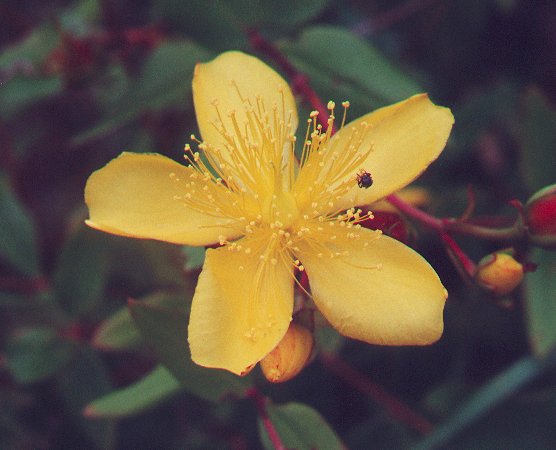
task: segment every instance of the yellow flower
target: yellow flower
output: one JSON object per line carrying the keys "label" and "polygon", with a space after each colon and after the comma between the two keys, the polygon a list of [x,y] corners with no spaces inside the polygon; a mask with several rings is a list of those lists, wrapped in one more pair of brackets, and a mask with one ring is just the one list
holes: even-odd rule
{"label": "yellow flower", "polygon": [[[194,106],[203,141],[198,146],[202,155],[186,147],[187,167],[161,155],[125,153],[89,177],[84,196],[90,212],[88,226],[117,235],[163,240],[172,243],[203,246],[218,243],[223,246],[208,251],[193,299],[189,328],[189,342],[193,360],[200,365],[224,369],[243,375],[281,341],[292,319],[295,270],[305,270],[309,278],[312,297],[323,315],[343,335],[373,344],[396,345],[423,345],[437,341],[443,330],[443,309],[447,293],[434,270],[419,254],[395,240],[357,225],[363,217],[353,206],[372,203],[410,183],[435,160],[445,145],[454,120],[450,110],[436,106],[423,94],[375,111],[341,128],[334,136],[319,127],[312,112],[300,162],[294,157],[295,133],[298,123],[295,101],[287,84],[277,73],[257,59],[239,52],[226,52],[209,63],[197,65],[193,81]],[[356,176],[362,169],[372,173],[373,184],[369,189],[358,188]]]}

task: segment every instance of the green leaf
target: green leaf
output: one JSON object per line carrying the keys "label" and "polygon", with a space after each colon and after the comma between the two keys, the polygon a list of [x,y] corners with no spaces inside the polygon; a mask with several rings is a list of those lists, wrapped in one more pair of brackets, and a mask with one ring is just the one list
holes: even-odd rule
{"label": "green leaf", "polygon": [[23,76],[19,75],[11,79],[0,87],[0,105],[1,117],[5,119],[9,119],[25,107],[33,103],[58,93],[62,90],[62,83],[60,78],[52,77],[40,78],[36,76]]}
{"label": "green leaf", "polygon": [[52,310],[52,306],[55,302],[51,291],[45,290],[34,294],[18,293],[0,291],[0,308],[3,307],[9,308],[13,312],[17,312],[22,314],[30,311],[43,310]]}
{"label": "green leaf", "polygon": [[171,289],[184,289],[188,292],[193,290],[194,286],[183,274],[183,268],[180,251],[180,247],[172,244],[149,240],[144,240],[116,237],[102,233],[98,233],[108,239],[107,243],[110,255],[110,274],[119,279],[125,279],[130,287],[143,292],[150,291],[154,288],[158,290],[163,287]]}
{"label": "green leaf", "polygon": [[283,44],[282,49],[298,69],[309,76],[312,84],[325,100],[331,99],[338,101],[349,100],[356,110],[357,114],[368,112],[376,107],[402,100],[414,94],[422,92],[422,88],[392,64],[367,42],[345,29],[329,27],[314,27],[305,31],[297,41]]}
{"label": "green leaf", "polygon": [[74,345],[62,339],[54,329],[49,327],[34,327],[21,330],[16,334],[12,336],[7,345],[6,352],[6,364],[12,375],[17,382],[25,384],[39,382],[53,375],[64,367],[73,355]]}
{"label": "green leaf", "polygon": [[535,391],[533,387],[525,393],[514,397],[500,404],[491,412],[465,430],[455,439],[451,441],[449,446],[443,447],[451,450],[492,449],[519,450],[523,449],[532,450],[545,450],[549,448],[553,448],[556,437],[556,417],[554,413],[556,406],[556,399],[553,388],[548,390],[541,388]]}
{"label": "green leaf", "polygon": [[184,41],[168,41],[158,47],[148,59],[138,79],[131,84],[127,92],[117,99],[115,103],[109,105],[107,114],[101,121],[92,128],[79,135],[73,140],[73,144],[80,144],[102,136],[120,127],[137,119],[147,112],[157,111],[170,106],[185,109],[191,102],[191,84],[195,65],[200,61],[208,59],[211,55],[206,50],[192,42]]}
{"label": "green leaf", "polygon": [[[92,345],[99,350],[112,351],[119,351],[133,348],[141,344],[143,340],[135,322],[132,317],[128,306],[126,305],[118,310],[102,322],[96,330],[92,340]],[[187,303],[188,297],[188,292],[181,292],[175,295],[165,292],[158,292],[141,299],[145,304],[172,307],[178,307]]]}
{"label": "green leaf", "polygon": [[249,380],[248,376],[242,378],[220,370],[203,368],[193,363],[191,359],[187,343],[187,331],[188,317],[183,308],[172,308],[149,305],[138,301],[130,301],[129,305],[134,319],[145,340],[156,352],[160,360],[181,383],[186,390],[207,400],[218,401],[228,394],[243,395],[248,386]]}
{"label": "green leaf", "polygon": [[209,47],[218,49],[233,48],[243,48],[248,44],[242,29],[243,21],[227,2],[220,0],[207,2],[203,0],[190,0],[186,2],[179,0],[158,0],[154,6],[156,18],[165,22],[175,29],[182,30],[197,41]]}
{"label": "green leaf", "polygon": [[182,386],[165,367],[159,366],[140,380],[129,386],[112,392],[88,404],[83,413],[86,417],[93,418],[115,418],[128,417],[142,412],[155,406],[182,390]]}
{"label": "green leaf", "polygon": [[65,403],[68,415],[73,419],[73,424],[80,427],[91,442],[85,441],[81,443],[80,448],[94,448],[100,450],[115,449],[115,424],[113,420],[93,421],[82,415],[83,408],[90,402],[110,392],[111,385],[108,373],[100,357],[86,347],[81,347],[79,352],[65,370],[61,372],[57,378],[56,392],[58,392]]}
{"label": "green leaf", "polygon": [[23,40],[3,50],[0,54],[0,117],[5,119],[9,118],[26,106],[41,99],[60,92],[62,85],[61,80],[56,77],[44,76],[41,72],[41,66],[47,56],[56,46],[59,40],[58,32],[51,26],[42,26],[37,28]]}
{"label": "green leaf", "polygon": [[290,31],[298,29],[300,25],[322,13],[331,2],[330,0],[304,0],[302,3],[297,0],[275,0],[271,2],[261,2],[257,0],[232,0],[226,2],[235,13],[238,20],[243,20],[243,25],[263,29],[270,29],[275,32],[279,31],[284,32]]}
{"label": "green leaf", "polygon": [[39,269],[36,240],[34,226],[30,216],[20,204],[10,189],[7,178],[0,172],[0,243],[0,259],[6,262],[15,269],[24,274],[34,276],[38,275]]}
{"label": "green leaf", "polygon": [[62,249],[54,275],[54,287],[60,303],[71,316],[81,315],[90,312],[95,307],[102,297],[109,270],[110,260],[105,241],[103,235],[87,227],[83,227],[66,241]]}
{"label": "green leaf", "polygon": [[530,344],[535,354],[539,356],[544,356],[556,348],[556,253],[538,249],[534,249],[530,257],[538,266],[536,270],[528,274],[526,278],[526,303],[528,331]]}
{"label": "green leaf", "polygon": [[121,308],[101,323],[96,330],[91,343],[96,349],[108,351],[119,351],[133,348],[141,343],[141,336],[132,318],[128,307],[126,306]]}
{"label": "green leaf", "polygon": [[[284,446],[288,448],[294,448],[297,450],[310,450],[314,449],[325,450],[340,450],[345,448],[340,439],[318,412],[306,405],[298,403],[290,403],[283,405],[274,405],[270,403],[266,405],[269,418],[276,430]],[[259,432],[263,444],[266,449],[271,450],[275,448],[269,439],[261,419],[259,417]]]}
{"label": "green leaf", "polygon": [[193,285],[188,285],[183,275],[183,269],[180,257],[180,247],[174,245],[153,241],[124,238],[103,233],[83,225],[65,242],[54,273],[54,286],[60,303],[70,315],[77,316],[91,313],[99,306],[104,297],[104,290],[107,283],[115,279],[120,283],[124,283],[129,292],[145,292],[155,289],[182,289],[185,295],[193,289]]}
{"label": "green leaf", "polygon": [[486,86],[482,89],[476,91],[468,96],[459,104],[453,114],[457,118],[458,126],[454,128],[453,135],[449,138],[456,143],[459,150],[457,156],[461,158],[462,154],[467,155],[469,148],[475,146],[477,140],[486,130],[502,126],[511,129],[515,128],[515,117],[520,95],[520,89],[516,84],[501,79],[498,83]]}
{"label": "green leaf", "polygon": [[191,83],[195,66],[199,61],[209,58],[211,54],[193,42],[181,41],[169,41],[158,47],[149,58],[145,65],[139,78],[123,101],[122,110],[127,112],[143,110],[147,108],[151,110],[173,105],[179,105],[190,102]]}
{"label": "green leaf", "polygon": [[527,92],[525,99],[525,116],[523,122],[522,161],[522,165],[526,182],[531,191],[535,191],[545,186],[556,182],[556,159],[553,152],[556,147],[556,111],[539,91],[532,89]]}
{"label": "green leaf", "polygon": [[244,48],[248,46],[245,30],[251,28],[271,30],[275,33],[282,33],[298,29],[301,24],[321,14],[330,3],[330,0],[306,0],[302,2],[294,0],[274,0],[270,2],[261,2],[257,0],[220,0],[208,2],[201,0],[190,0],[186,2],[178,0],[158,0],[155,5],[155,10],[157,17],[175,28],[182,30],[204,45],[220,50]]}
{"label": "green leaf", "polygon": [[0,54],[0,67],[3,71],[15,63],[25,63],[30,65],[30,70],[35,65],[42,63],[46,56],[55,48],[59,41],[59,34],[53,25],[45,25],[34,28],[34,31],[19,42],[4,49]]}
{"label": "green leaf", "polygon": [[524,357],[477,391],[469,400],[459,407],[452,417],[443,425],[436,427],[435,431],[416,446],[415,450],[426,450],[440,448],[447,448],[446,444],[468,426],[477,421],[503,401],[513,395],[556,363],[556,353],[552,353],[549,357],[543,360],[539,360],[533,357]]}
{"label": "green leaf", "polygon": [[315,328],[316,349],[317,347],[320,352],[329,353],[333,354],[338,353],[342,346],[345,342],[346,338],[341,335],[333,328],[329,326],[319,326]]}
{"label": "green leaf", "polygon": [[59,20],[61,25],[65,31],[77,35],[83,35],[89,32],[91,32],[94,24],[101,15],[101,2],[98,0],[81,0],[72,5],[59,15]]}
{"label": "green leaf", "polygon": [[185,270],[193,270],[201,268],[204,262],[206,249],[203,247],[199,247],[185,246],[181,249],[186,258],[185,263]]}

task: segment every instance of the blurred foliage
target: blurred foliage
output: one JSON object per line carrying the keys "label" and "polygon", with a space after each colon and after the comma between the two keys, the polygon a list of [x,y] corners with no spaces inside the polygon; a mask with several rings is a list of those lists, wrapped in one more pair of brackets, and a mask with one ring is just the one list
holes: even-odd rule
{"label": "blurred foliage", "polygon": [[[0,449],[273,448],[264,422],[268,418],[288,449],[383,448],[468,448],[543,449],[556,447],[556,254],[519,243],[520,258],[538,269],[526,276],[525,286],[501,301],[460,279],[438,237],[417,226],[413,245],[433,264],[449,291],[444,338],[429,348],[382,348],[345,340],[327,327],[317,331],[318,348],[343,360],[352,370],[337,373],[319,356],[298,378],[284,385],[268,386],[257,369],[243,378],[192,364],[186,340],[189,307],[205,250],[109,236],[84,227],[83,188],[88,175],[124,150],[163,153],[179,161],[184,144],[196,127],[190,92],[194,65],[230,48],[255,53],[271,64],[275,62],[250,47],[249,32],[255,30],[279,48],[298,71],[304,73],[323,100],[351,100],[350,118],[426,90],[436,103],[451,107],[457,120],[448,148],[418,182],[429,189],[433,214],[458,216],[465,210],[468,184],[476,190],[476,216],[486,224],[505,225],[517,214],[505,204],[514,197],[524,202],[537,190],[556,181],[556,28],[556,3],[548,1],[502,0],[324,0],[298,1],[56,0],[51,2],[4,0],[0,5],[0,358]],[[475,260],[500,248],[495,243],[457,237],[463,248]],[[416,428],[414,420],[399,413],[403,404],[429,425]],[[262,397],[264,415],[252,397],[254,386]],[[363,287],[349,286],[356,296]]]}

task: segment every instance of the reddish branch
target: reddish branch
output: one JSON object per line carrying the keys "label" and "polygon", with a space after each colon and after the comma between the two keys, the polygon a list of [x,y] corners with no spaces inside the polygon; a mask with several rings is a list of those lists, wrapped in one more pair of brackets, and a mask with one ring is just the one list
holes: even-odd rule
{"label": "reddish branch", "polygon": [[276,450],[286,450],[286,448],[282,442],[279,435],[270,418],[267,411],[266,406],[266,400],[264,396],[259,392],[257,388],[253,387],[248,390],[247,396],[253,400],[259,416],[260,417],[264,427],[272,444]]}
{"label": "reddish branch", "polygon": [[458,218],[445,218],[443,219],[437,218],[407,203],[395,195],[386,196],[386,200],[404,214],[416,220],[422,224],[436,231],[441,234],[449,232],[455,232],[474,236],[484,240],[501,241],[514,241],[523,237],[525,229],[519,225],[519,220],[516,225],[504,228],[490,228],[477,225],[470,223]]}
{"label": "reddish branch", "polygon": [[448,253],[457,269],[462,271],[461,275],[466,275],[462,278],[467,279],[471,279],[474,277],[476,270],[476,265],[459,246],[453,238],[447,233],[441,233],[441,237],[448,250]]}
{"label": "reddish branch", "polygon": [[389,413],[391,417],[401,422],[421,434],[429,434],[433,429],[433,425],[426,419],[388,392],[381,386],[371,380],[366,376],[352,367],[339,357],[329,353],[321,352],[319,357],[325,367],[334,373],[355,389],[368,397],[381,406]]}

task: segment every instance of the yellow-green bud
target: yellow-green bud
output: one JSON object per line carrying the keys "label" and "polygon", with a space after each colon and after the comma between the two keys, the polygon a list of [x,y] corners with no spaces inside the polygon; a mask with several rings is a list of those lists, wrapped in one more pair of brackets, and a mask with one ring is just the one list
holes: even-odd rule
{"label": "yellow-green bud", "polygon": [[314,339],[312,333],[305,328],[297,324],[291,323],[288,330],[283,338],[277,346],[266,356],[261,360],[260,364],[263,374],[270,382],[277,383],[288,381],[300,373],[307,363],[311,355],[314,344]]}
{"label": "yellow-green bud", "polygon": [[510,254],[502,252],[497,252],[484,257],[477,266],[476,277],[478,284],[497,295],[505,295],[511,292],[522,282],[524,274],[523,266],[513,258]]}

